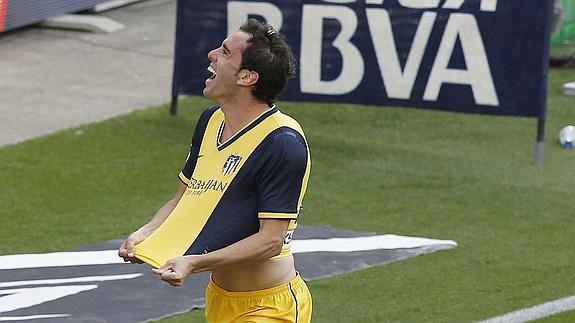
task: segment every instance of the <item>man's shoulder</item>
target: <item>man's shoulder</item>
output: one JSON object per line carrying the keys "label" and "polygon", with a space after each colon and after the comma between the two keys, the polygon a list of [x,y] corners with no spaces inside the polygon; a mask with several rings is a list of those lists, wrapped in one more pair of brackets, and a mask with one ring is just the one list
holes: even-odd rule
{"label": "man's shoulder", "polygon": [[218,112],[219,109],[220,111],[220,107],[218,105],[214,105],[207,108],[202,112],[201,117],[201,118],[205,117],[207,118],[211,117],[214,113]]}
{"label": "man's shoulder", "polygon": [[302,128],[299,122],[294,118],[278,110],[277,113],[274,114],[274,118],[278,125],[278,129],[284,129],[280,131],[284,133],[290,133],[290,131],[286,129],[291,129],[292,131],[296,131],[301,137],[305,139],[305,136]]}
{"label": "man's shoulder", "polygon": [[218,105],[214,105],[207,108],[202,112],[198,120],[198,125],[207,125],[214,115],[217,115],[218,113],[222,113],[220,108]]}
{"label": "man's shoulder", "polygon": [[292,157],[299,156],[303,158],[306,158],[308,151],[307,143],[302,133],[291,127],[287,126],[282,126],[272,131],[265,139],[262,146],[263,146],[265,153],[280,159],[290,156]]}

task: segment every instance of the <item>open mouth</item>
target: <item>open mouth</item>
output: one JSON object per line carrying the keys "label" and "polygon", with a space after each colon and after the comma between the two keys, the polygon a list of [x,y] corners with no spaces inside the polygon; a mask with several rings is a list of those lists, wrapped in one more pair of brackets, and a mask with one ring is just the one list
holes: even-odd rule
{"label": "open mouth", "polygon": [[209,77],[209,80],[212,80],[216,78],[216,73],[215,69],[211,66],[208,66],[207,70],[213,74]]}

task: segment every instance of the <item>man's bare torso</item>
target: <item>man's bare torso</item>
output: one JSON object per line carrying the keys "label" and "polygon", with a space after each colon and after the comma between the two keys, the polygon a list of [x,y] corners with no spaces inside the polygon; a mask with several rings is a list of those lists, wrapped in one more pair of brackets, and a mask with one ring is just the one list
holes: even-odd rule
{"label": "man's bare torso", "polygon": [[287,283],[293,279],[296,275],[293,256],[289,255],[278,259],[271,259],[239,265],[219,268],[212,271],[212,280],[220,287],[228,291],[236,292],[241,291],[252,291],[265,289],[275,287]]}

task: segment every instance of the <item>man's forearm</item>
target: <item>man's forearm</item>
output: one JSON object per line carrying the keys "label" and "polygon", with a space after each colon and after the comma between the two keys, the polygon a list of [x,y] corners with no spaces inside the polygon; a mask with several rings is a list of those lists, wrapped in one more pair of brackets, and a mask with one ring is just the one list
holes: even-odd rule
{"label": "man's forearm", "polygon": [[256,233],[248,237],[221,249],[206,254],[198,255],[180,256],[172,259],[165,263],[161,268],[153,269],[154,273],[161,275],[162,279],[175,286],[180,286],[188,276],[194,273],[208,271],[212,271],[215,269],[251,262],[267,260],[279,254],[280,254],[289,222],[287,219],[262,219],[260,222],[260,230]]}
{"label": "man's forearm", "polygon": [[160,275],[161,279],[169,283],[174,286],[181,286],[184,282],[191,274],[207,271],[212,271],[217,268],[227,267],[248,262],[266,260],[280,253],[283,239],[270,238],[269,234],[261,231],[255,234],[222,249],[207,254],[197,255],[182,256],[171,259],[160,268],[151,270],[156,274]]}
{"label": "man's forearm", "polygon": [[174,197],[163,205],[154,215],[150,221],[139,229],[137,231],[147,236],[156,230],[166,219],[171,213],[176,206],[183,195],[186,189],[186,185],[180,183]]}
{"label": "man's forearm", "polygon": [[192,272],[197,272],[210,271],[216,268],[236,265],[250,261],[261,261],[269,259],[279,254],[283,244],[283,238],[280,236],[272,236],[263,232],[259,232],[255,234],[222,249],[199,256],[191,256],[190,260],[194,261]]}
{"label": "man's forearm", "polygon": [[144,225],[139,229],[137,231],[142,233],[148,235],[157,229],[165,220],[176,206],[179,200],[172,199],[162,206],[155,214],[149,222]]}

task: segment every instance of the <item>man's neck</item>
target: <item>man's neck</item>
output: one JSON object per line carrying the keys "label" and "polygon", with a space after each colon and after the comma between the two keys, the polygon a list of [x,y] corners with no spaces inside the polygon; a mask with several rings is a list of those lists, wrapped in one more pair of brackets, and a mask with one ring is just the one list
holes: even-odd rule
{"label": "man's neck", "polygon": [[233,136],[243,128],[253,121],[269,108],[268,104],[253,100],[240,101],[242,100],[236,100],[228,102],[221,102],[220,107],[224,114],[225,118],[225,123],[224,130],[220,139],[223,143],[224,142]]}

